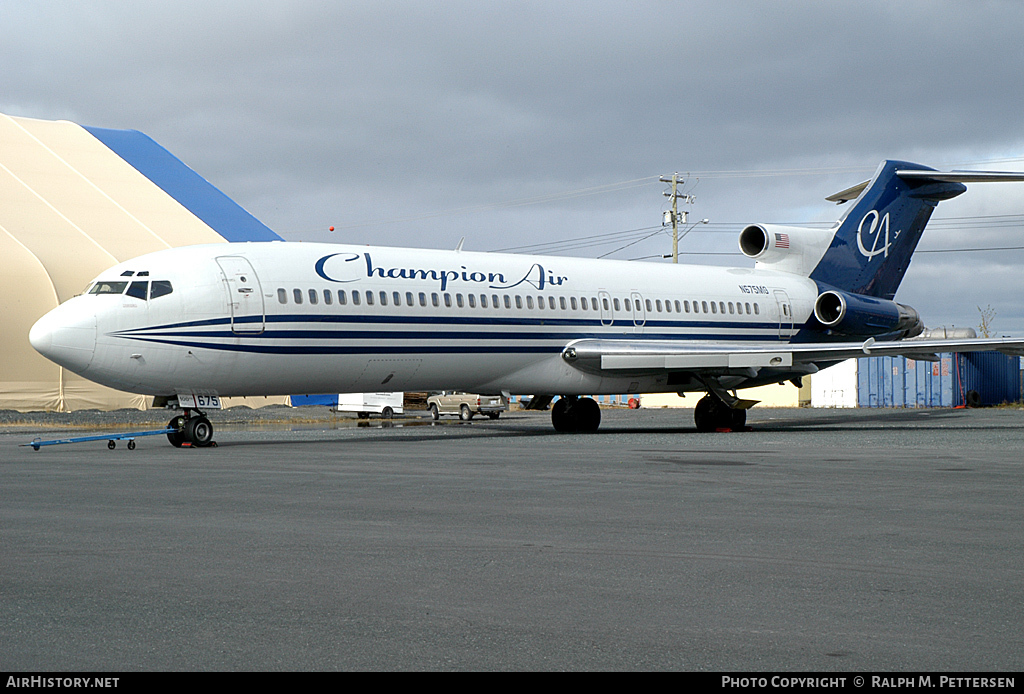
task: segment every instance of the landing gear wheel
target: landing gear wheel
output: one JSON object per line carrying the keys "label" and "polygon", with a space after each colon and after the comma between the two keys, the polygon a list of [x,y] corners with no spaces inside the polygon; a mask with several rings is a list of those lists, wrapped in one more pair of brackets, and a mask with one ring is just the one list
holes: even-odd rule
{"label": "landing gear wheel", "polygon": [[569,398],[560,398],[552,404],[551,413],[552,425],[557,432],[565,433],[575,431],[575,424],[570,412],[571,406]]}
{"label": "landing gear wheel", "polygon": [[213,427],[210,421],[204,416],[188,419],[186,427],[186,435],[189,442],[196,447],[204,447],[208,446],[212,443],[213,435]]}
{"label": "landing gear wheel", "polygon": [[745,409],[730,409],[731,417],[731,426],[734,431],[740,431],[745,430],[747,410]]}
{"label": "landing gear wheel", "polygon": [[576,430],[580,432],[589,433],[597,431],[600,425],[601,417],[600,407],[594,399],[590,398],[580,398],[572,409],[572,414],[576,422]]}
{"label": "landing gear wheel", "polygon": [[460,419],[464,421],[470,421],[473,417],[473,413],[467,405],[463,404],[460,409]]}
{"label": "landing gear wheel", "polygon": [[597,431],[600,425],[601,413],[599,405],[591,398],[562,397],[552,407],[552,424],[556,431],[563,432],[572,432],[591,433]]}
{"label": "landing gear wheel", "polygon": [[694,419],[698,431],[706,433],[722,429],[741,430],[745,427],[746,417],[746,409],[731,409],[716,398],[709,396],[705,396],[697,403],[694,413]]}
{"label": "landing gear wheel", "polygon": [[171,419],[167,426],[175,431],[168,432],[167,437],[170,443],[175,447],[181,447],[183,443],[187,440],[184,431],[184,427],[187,420],[185,416],[180,415]]}

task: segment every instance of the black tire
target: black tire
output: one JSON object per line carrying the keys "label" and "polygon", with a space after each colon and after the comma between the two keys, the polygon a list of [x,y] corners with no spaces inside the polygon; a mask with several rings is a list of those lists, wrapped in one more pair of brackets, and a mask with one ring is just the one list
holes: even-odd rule
{"label": "black tire", "polygon": [[186,428],[186,433],[187,439],[194,447],[205,447],[211,445],[213,438],[213,427],[210,421],[204,416],[189,418]]}
{"label": "black tire", "polygon": [[463,404],[460,409],[460,419],[464,421],[468,421],[472,419],[474,414],[467,405]]}
{"label": "black tire", "polygon": [[571,401],[567,398],[560,398],[551,406],[551,416],[552,424],[555,430],[562,433],[574,432],[576,429],[576,424],[571,411]]}
{"label": "black tire", "polygon": [[717,409],[715,400],[709,396],[705,396],[698,401],[694,411],[694,418],[697,430],[703,433],[714,432],[718,427],[718,418],[716,414]]}
{"label": "black tire", "polygon": [[383,419],[387,419],[389,420],[393,418],[393,409],[387,406],[383,408],[381,415]]}
{"label": "black tire", "polygon": [[980,395],[976,390],[971,390],[966,392],[966,403],[967,407],[975,408],[981,406],[981,400]]}
{"label": "black tire", "polygon": [[499,418],[500,414],[500,412],[496,412],[492,413],[488,413],[488,417],[493,420],[495,420]]}
{"label": "black tire", "polygon": [[433,420],[439,420],[440,415],[438,409],[437,405],[432,402],[429,406],[432,421]]}
{"label": "black tire", "polygon": [[136,442],[133,440],[129,440],[127,443],[127,448],[130,450],[134,450],[136,447]]}
{"label": "black tire", "polygon": [[167,437],[170,443],[175,447],[180,448],[187,439],[183,430],[186,420],[184,416],[179,415],[171,419],[167,426],[175,431],[167,433]]}
{"label": "black tire", "polygon": [[111,439],[112,440],[108,440],[108,445],[107,443],[108,449],[115,450],[116,444],[115,440]]}
{"label": "black tire", "polygon": [[571,409],[571,415],[575,422],[577,431],[588,433],[596,432],[600,426],[601,418],[601,412],[600,407],[596,401],[589,397],[585,397],[578,400]]}
{"label": "black tire", "polygon": [[740,431],[745,429],[747,412],[747,409],[730,409],[731,421],[731,426],[734,431]]}

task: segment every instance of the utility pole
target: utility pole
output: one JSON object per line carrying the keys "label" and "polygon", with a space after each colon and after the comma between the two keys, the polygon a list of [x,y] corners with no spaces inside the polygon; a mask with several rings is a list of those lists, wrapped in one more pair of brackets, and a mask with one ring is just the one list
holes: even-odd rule
{"label": "utility pole", "polygon": [[681,214],[678,210],[678,201],[681,197],[685,203],[693,204],[695,197],[691,195],[679,195],[678,190],[679,184],[685,182],[678,173],[674,173],[671,178],[661,177],[660,181],[672,184],[671,192],[665,192],[664,195],[671,198],[672,204],[672,211],[666,211],[663,218],[663,226],[671,223],[673,231],[672,256],[672,263],[678,263],[678,241],[679,237],[678,230],[680,222],[685,225],[688,213],[684,210]]}

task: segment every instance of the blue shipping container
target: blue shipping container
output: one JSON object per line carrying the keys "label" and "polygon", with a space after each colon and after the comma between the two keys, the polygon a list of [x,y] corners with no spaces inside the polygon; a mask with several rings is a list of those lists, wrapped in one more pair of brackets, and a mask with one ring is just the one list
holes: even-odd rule
{"label": "blue shipping container", "polygon": [[858,402],[860,407],[955,407],[968,403],[972,405],[993,405],[1021,400],[1020,359],[994,352],[974,352],[970,353],[943,353],[937,362],[915,360],[902,357],[871,357],[858,360]]}

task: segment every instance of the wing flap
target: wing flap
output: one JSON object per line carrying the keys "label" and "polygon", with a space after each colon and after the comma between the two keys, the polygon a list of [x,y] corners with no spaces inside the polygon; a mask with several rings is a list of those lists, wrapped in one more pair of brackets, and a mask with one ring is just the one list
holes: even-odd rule
{"label": "wing flap", "polygon": [[935,340],[907,340],[877,343],[873,338],[863,342],[811,343],[792,344],[768,343],[712,343],[669,341],[616,340],[579,340],[569,343],[561,354],[564,360],[580,369],[594,371],[695,371],[755,368],[786,368],[797,365],[871,356],[904,356],[917,359],[935,361],[938,353],[949,352],[997,351],[1014,356],[1024,356],[1024,338],[967,338]]}

